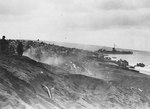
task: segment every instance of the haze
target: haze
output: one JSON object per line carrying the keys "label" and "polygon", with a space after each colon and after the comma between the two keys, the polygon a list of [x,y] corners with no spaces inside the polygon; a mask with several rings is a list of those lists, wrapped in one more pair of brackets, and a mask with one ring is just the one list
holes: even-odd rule
{"label": "haze", "polygon": [[150,51],[150,30],[149,32],[150,26],[150,0],[0,0],[0,35],[6,35],[6,38],[11,39],[32,39],[37,40],[37,39],[49,41],[55,41],[68,42],[97,45],[112,46],[114,43],[120,48],[136,49]]}

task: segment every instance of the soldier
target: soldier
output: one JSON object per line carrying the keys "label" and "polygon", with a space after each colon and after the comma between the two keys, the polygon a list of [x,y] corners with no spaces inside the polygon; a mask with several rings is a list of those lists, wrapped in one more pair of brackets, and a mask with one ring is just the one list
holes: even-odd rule
{"label": "soldier", "polygon": [[17,45],[17,50],[18,56],[22,56],[23,54],[23,46],[22,42],[19,42],[18,47]]}
{"label": "soldier", "polygon": [[7,54],[8,52],[8,45],[9,45],[7,41],[6,42],[5,37],[4,35],[0,41],[0,49],[2,54]]}

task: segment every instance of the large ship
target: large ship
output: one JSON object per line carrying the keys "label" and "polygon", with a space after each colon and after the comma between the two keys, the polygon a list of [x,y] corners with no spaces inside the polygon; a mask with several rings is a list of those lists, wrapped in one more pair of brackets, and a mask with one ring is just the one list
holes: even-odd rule
{"label": "large ship", "polygon": [[99,53],[110,54],[133,54],[133,52],[131,51],[123,51],[125,50],[120,51],[115,48],[115,43],[114,46],[112,49],[113,50],[108,51],[110,50],[100,49],[97,51],[95,52]]}

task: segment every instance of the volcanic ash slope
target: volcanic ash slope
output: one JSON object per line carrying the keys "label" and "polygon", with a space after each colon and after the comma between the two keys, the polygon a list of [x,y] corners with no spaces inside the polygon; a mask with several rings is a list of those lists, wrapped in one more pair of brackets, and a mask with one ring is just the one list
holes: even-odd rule
{"label": "volcanic ash slope", "polygon": [[45,64],[39,63],[26,57],[8,56],[0,55],[0,109],[141,109],[145,109],[149,107],[150,101],[150,81],[149,77],[145,76],[138,76],[138,74],[135,76],[129,76],[117,73],[113,75],[116,76],[116,80],[107,81],[107,82],[101,79],[98,79],[78,74],[71,74],[66,71],[59,68],[50,66]]}

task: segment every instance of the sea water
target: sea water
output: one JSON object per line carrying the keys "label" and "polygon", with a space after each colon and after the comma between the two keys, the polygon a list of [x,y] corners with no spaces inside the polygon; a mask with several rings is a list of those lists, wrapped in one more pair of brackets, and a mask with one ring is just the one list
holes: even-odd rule
{"label": "sea water", "polygon": [[150,75],[150,52],[144,51],[133,51],[133,54],[129,55],[119,54],[120,55],[112,54],[111,54],[108,56],[112,58],[112,60],[120,60],[118,59],[127,60],[129,63],[129,65],[133,66],[137,64],[138,63],[144,63],[145,65],[145,67],[135,67],[135,70],[137,70],[141,72],[142,73],[144,73]]}

